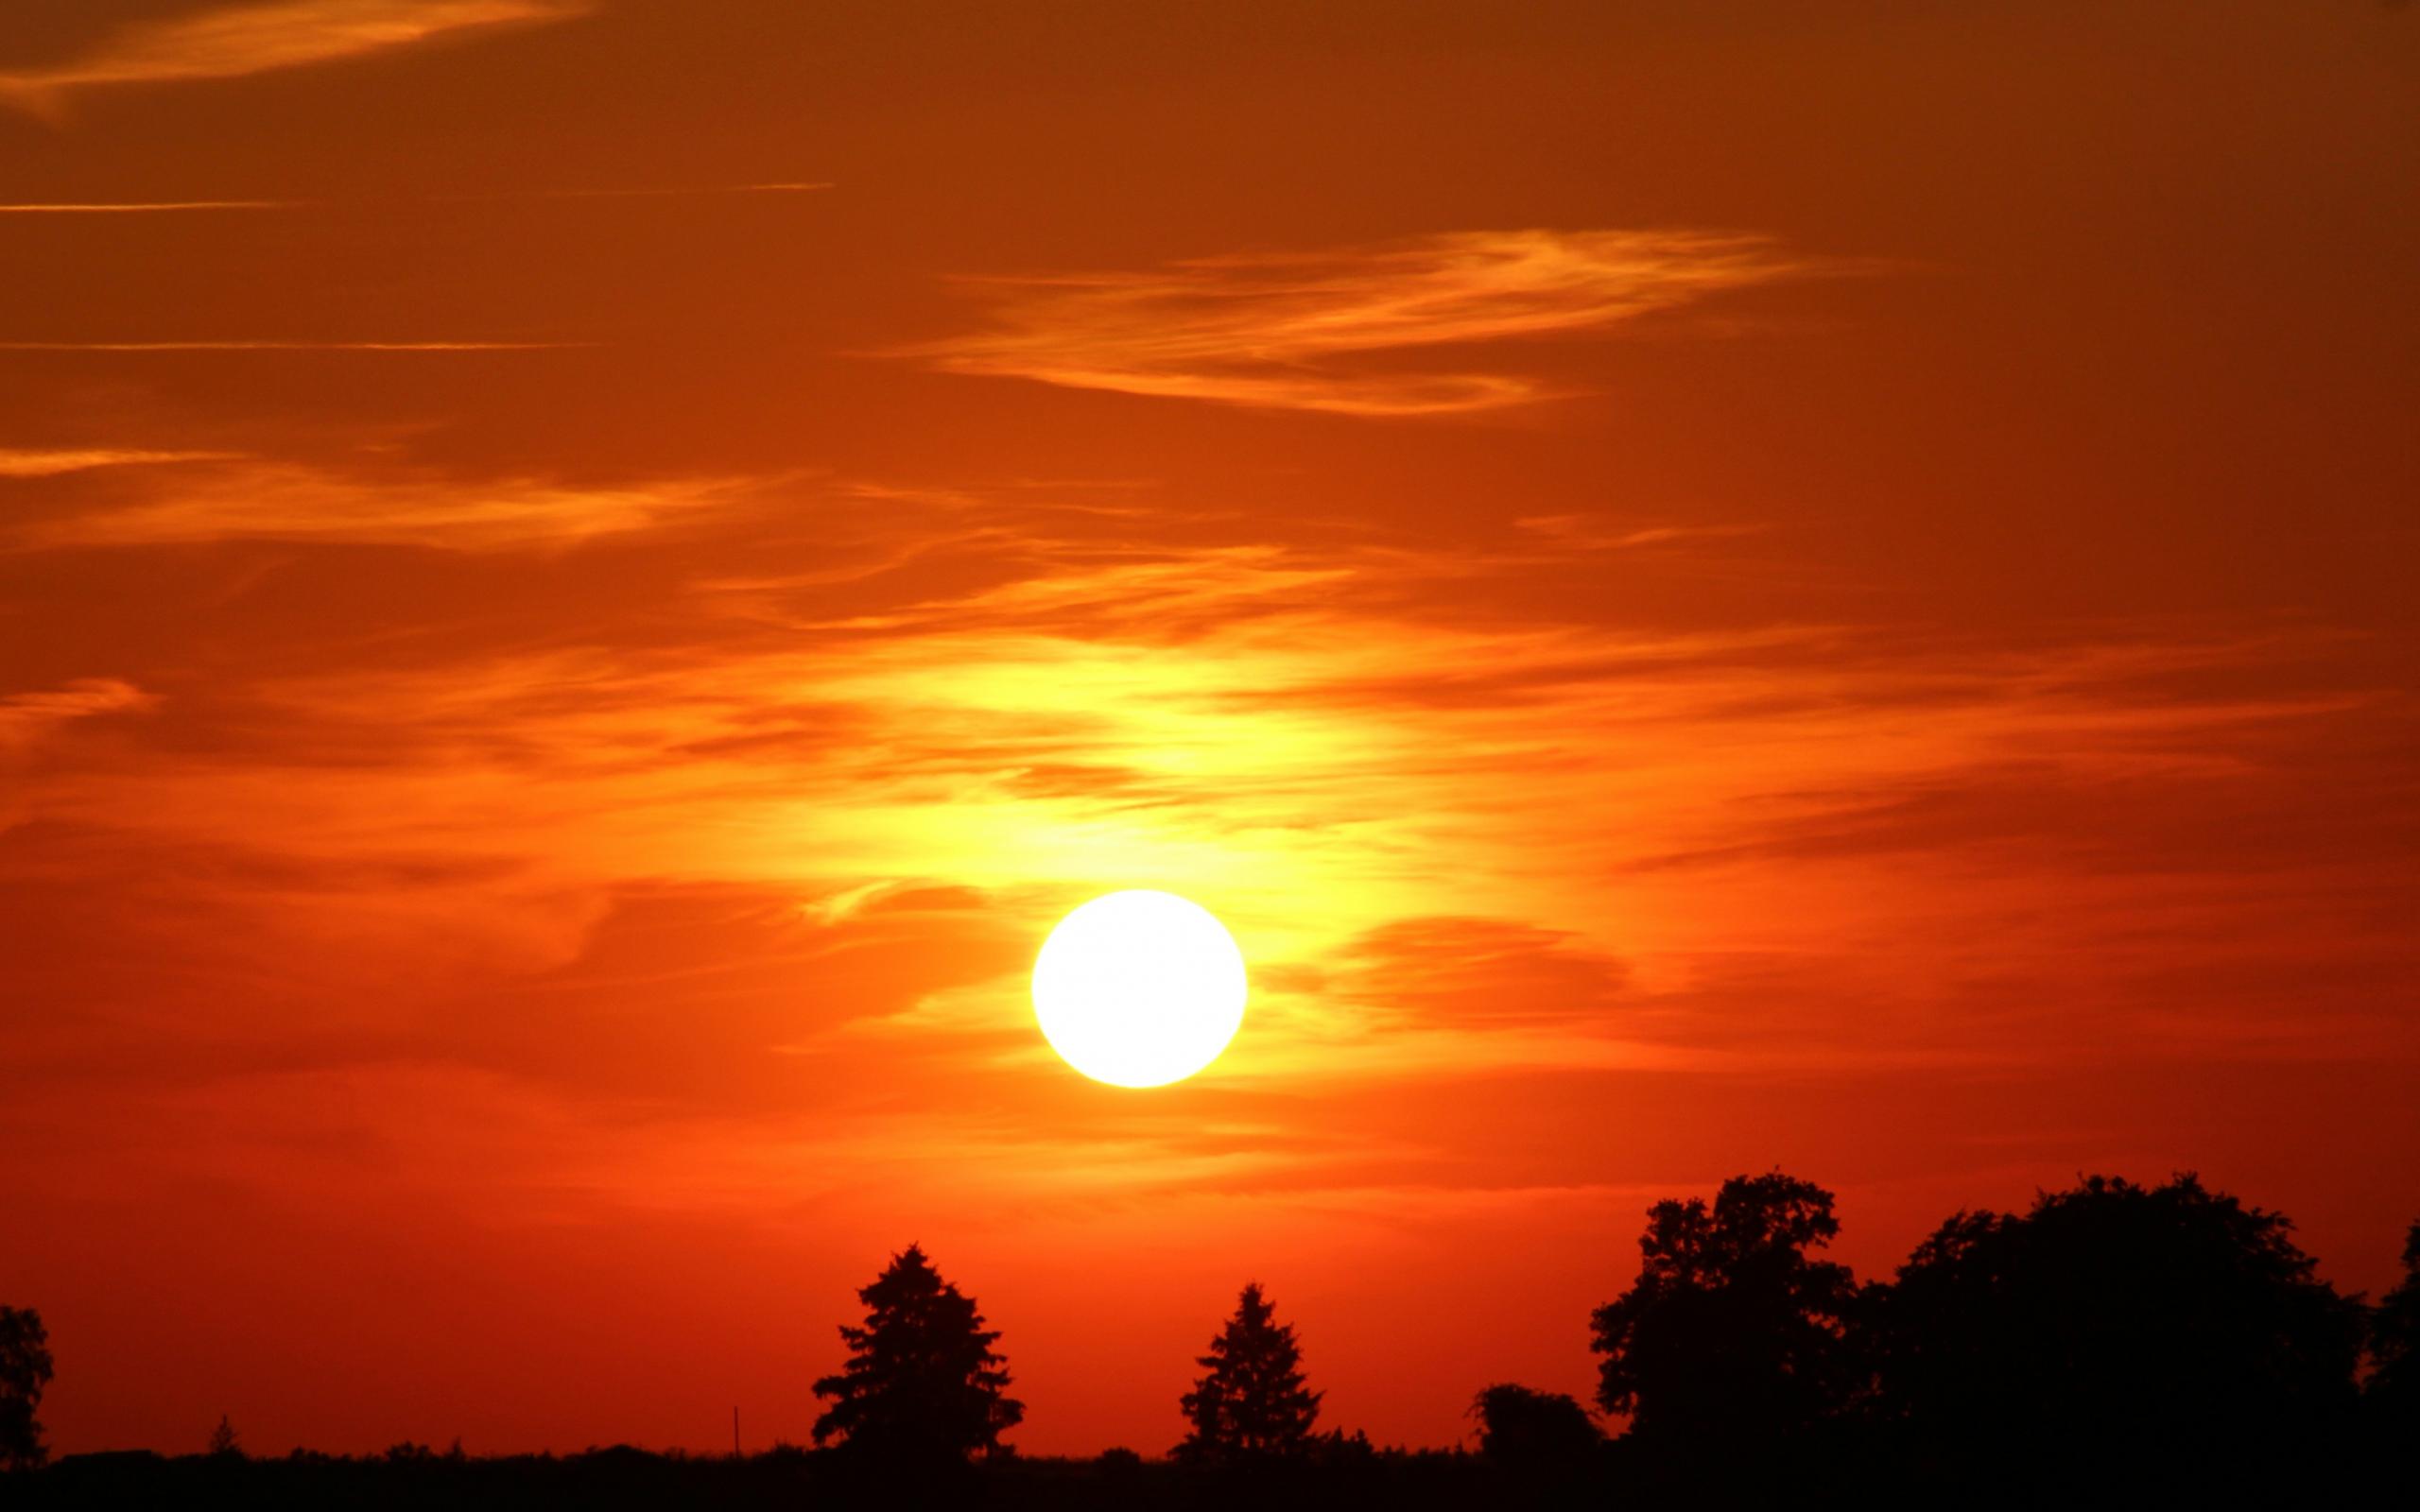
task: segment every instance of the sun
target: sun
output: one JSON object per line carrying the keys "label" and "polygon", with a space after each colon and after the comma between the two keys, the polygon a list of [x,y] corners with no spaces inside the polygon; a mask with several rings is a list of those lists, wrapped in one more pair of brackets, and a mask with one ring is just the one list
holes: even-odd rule
{"label": "sun", "polygon": [[1225,927],[1208,911],[1183,897],[1155,890],[1126,890],[1100,896],[1076,908],[1058,923],[1042,947],[1032,975],[1032,995],[1042,1033],[1074,1069],[1098,1081],[1129,1088],[1161,1087],[1191,1076],[1213,1061],[1238,1032],[1248,990],[1242,954]]}

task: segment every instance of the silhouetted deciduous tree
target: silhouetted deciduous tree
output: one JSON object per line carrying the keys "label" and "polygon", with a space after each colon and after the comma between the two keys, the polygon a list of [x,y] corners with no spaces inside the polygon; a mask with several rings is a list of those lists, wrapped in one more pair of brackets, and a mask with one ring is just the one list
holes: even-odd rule
{"label": "silhouetted deciduous tree", "polygon": [[1186,1459],[1216,1460],[1300,1454],[1308,1446],[1322,1394],[1306,1389],[1293,1327],[1274,1323],[1273,1311],[1257,1281],[1243,1287],[1237,1309],[1197,1363],[1207,1372],[1181,1400],[1192,1427],[1176,1452]]}
{"label": "silhouetted deciduous tree", "polygon": [[37,1310],[0,1306],[0,1469],[14,1470],[38,1468],[47,1457],[37,1415],[43,1390],[54,1376],[46,1332]]}
{"label": "silhouetted deciduous tree", "polygon": [[2406,1422],[2420,1422],[2420,1222],[2414,1222],[2408,1233],[2402,1258],[2406,1273],[2402,1280],[2383,1297],[2373,1317],[2371,1351],[2375,1368],[2367,1385],[2367,1397],[2374,1409]]}
{"label": "silhouetted deciduous tree", "polygon": [[1475,1398],[1470,1413],[1478,1419],[1479,1451],[1490,1459],[1519,1468],[1560,1469],[1584,1460],[1601,1441],[1601,1433],[1580,1403],[1564,1394],[1543,1392],[1513,1383],[1495,1383],[1483,1388]]}
{"label": "silhouetted deciduous tree", "polygon": [[1703,1199],[1656,1203],[1641,1241],[1642,1266],[1635,1285],[1595,1314],[1593,1349],[1602,1355],[1599,1404],[1610,1412],[1631,1414],[1631,1433],[1641,1440],[1702,1450],[1740,1443],[1767,1444],[1804,1428],[1843,1404],[1858,1383],[1852,1348],[1844,1334],[1856,1284],[1847,1267],[1811,1256],[1839,1231],[1829,1192],[1777,1172],[1725,1181],[1710,1211]]}
{"label": "silhouetted deciduous tree", "polygon": [[2118,1456],[2171,1469],[2238,1464],[2259,1443],[2284,1441],[2334,1419],[2350,1405],[2362,1326],[2360,1308],[2314,1277],[2313,1263],[2291,1243],[2288,1220],[2206,1190],[2187,1174],[2153,1189],[2095,1176],[2074,1190],[2040,1195],[2029,1214],[1959,1213],[1922,1244],[1891,1285],[1869,1288],[1868,1313],[1880,1413],[1958,1458],[2014,1456],[2023,1463]]}
{"label": "silhouetted deciduous tree", "polygon": [[817,1381],[814,1392],[832,1400],[812,1430],[819,1445],[838,1435],[853,1450],[921,1462],[962,1461],[968,1454],[1000,1452],[999,1435],[1021,1420],[1024,1404],[1004,1395],[1011,1383],[1004,1358],[991,1348],[1001,1335],[987,1329],[975,1302],[941,1278],[918,1246],[911,1246],[857,1295],[869,1311],[864,1327],[842,1326],[839,1332],[852,1352],[841,1373]]}

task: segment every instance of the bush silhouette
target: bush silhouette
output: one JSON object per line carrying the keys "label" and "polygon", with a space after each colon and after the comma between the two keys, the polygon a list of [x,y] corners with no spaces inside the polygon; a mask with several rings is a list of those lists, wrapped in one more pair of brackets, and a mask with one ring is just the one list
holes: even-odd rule
{"label": "bush silhouette", "polygon": [[39,1468],[47,1456],[36,1415],[44,1390],[53,1376],[53,1362],[47,1347],[47,1333],[38,1311],[0,1306],[0,1469],[14,1470]]}
{"label": "bush silhouette", "polygon": [[2126,1459],[2203,1466],[2239,1462],[2260,1443],[2303,1435],[2349,1406],[2362,1324],[2360,1308],[2313,1277],[2313,1263],[2291,1243],[2288,1220],[2208,1191],[2188,1174],[2153,1189],[2095,1176],[2071,1191],[2042,1194],[2028,1214],[1959,1213],[1925,1241],[1891,1284],[1871,1289],[1868,1311],[1877,1373],[1876,1410],[1919,1439],[1964,1457],[2017,1455],[2027,1462]]}
{"label": "bush silhouette", "polygon": [[1567,1395],[1539,1391],[1513,1383],[1495,1383],[1478,1392],[1470,1411],[1478,1420],[1479,1452],[1489,1459],[1517,1469],[1550,1469],[1567,1467],[1584,1460],[1602,1441],[1602,1435],[1582,1405]]}
{"label": "bush silhouette", "polygon": [[1197,1363],[1207,1371],[1180,1402],[1192,1429],[1176,1452],[1196,1462],[1295,1455],[1308,1449],[1322,1394],[1306,1389],[1293,1327],[1276,1323],[1259,1282],[1243,1287],[1237,1308]]}
{"label": "bush silhouette", "polygon": [[1630,1414],[1632,1435],[1642,1442],[1693,1452],[1786,1438],[1844,1405],[1858,1382],[1846,1320],[1856,1290],[1847,1267],[1810,1256],[1839,1231],[1829,1192],[1777,1172],[1726,1180],[1710,1210],[1703,1199],[1656,1203],[1641,1241],[1642,1265],[1635,1284],[1595,1314],[1593,1349],[1603,1356],[1598,1403],[1609,1412]]}
{"label": "bush silhouette", "polygon": [[857,1296],[869,1311],[864,1327],[842,1326],[839,1332],[853,1353],[840,1373],[816,1381],[814,1393],[833,1400],[812,1429],[818,1446],[837,1436],[851,1450],[890,1459],[930,1464],[963,1462],[969,1454],[1000,1452],[999,1435],[1022,1420],[1023,1404],[1004,1395],[1011,1382],[1004,1358],[991,1348],[1001,1335],[987,1329],[975,1302],[942,1279],[919,1246],[912,1244]]}

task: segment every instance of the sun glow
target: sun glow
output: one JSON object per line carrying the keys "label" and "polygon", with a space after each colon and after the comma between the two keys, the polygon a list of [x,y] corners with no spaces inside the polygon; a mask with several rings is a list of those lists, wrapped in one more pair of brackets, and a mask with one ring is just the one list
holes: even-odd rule
{"label": "sun glow", "polygon": [[1231,935],[1211,913],[1184,898],[1161,891],[1129,889],[1094,899],[1067,914],[1047,937],[1033,968],[1032,995],[1043,1034],[1073,1068],[1095,1080],[1129,1088],[1159,1087],[1192,1076],[1217,1057],[1241,1027],[1247,992],[1244,960]]}

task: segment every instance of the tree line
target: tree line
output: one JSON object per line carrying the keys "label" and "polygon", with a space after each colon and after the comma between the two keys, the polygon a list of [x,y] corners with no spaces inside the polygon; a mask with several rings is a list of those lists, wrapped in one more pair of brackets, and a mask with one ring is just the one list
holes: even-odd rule
{"label": "tree line", "polygon": [[[1588,1346],[1600,1358],[1594,1414],[1569,1397],[1500,1382],[1478,1390],[1472,1406],[1482,1454],[1540,1467],[1584,1462],[1602,1443],[1601,1414],[1637,1453],[1669,1465],[1750,1466],[1846,1442],[1923,1462],[1985,1464],[2021,1457],[2048,1470],[2159,1461],[2247,1468],[2305,1453],[2333,1435],[2420,1428],[2420,1222],[2410,1230],[2401,1282],[2376,1307],[2320,1280],[2285,1217],[2208,1190],[2191,1174],[2151,1187],[2095,1175],[2016,1213],[1962,1211],[1943,1223],[1888,1280],[1863,1282],[1824,1253],[1839,1233],[1832,1193],[1778,1172],[1726,1180],[1713,1199],[1665,1200],[1649,1210],[1636,1280],[1588,1318]],[[1000,1434],[1023,1418],[994,1330],[914,1246],[859,1295],[870,1310],[864,1328],[843,1328],[849,1366],[814,1388],[830,1401],[814,1436],[873,1453],[960,1458],[1002,1453]],[[1253,1282],[1198,1363],[1204,1372],[1180,1400],[1189,1430],[1173,1457],[1187,1462],[1268,1461],[1335,1452],[1339,1439],[1316,1433],[1321,1395],[1306,1386],[1299,1340]]]}
{"label": "tree line", "polygon": [[[1506,1382],[1482,1386],[1471,1403],[1481,1462],[1533,1486],[1594,1484],[1612,1474],[1631,1486],[1745,1490],[1804,1486],[1811,1474],[1950,1487],[1989,1468],[1995,1486],[2273,1482],[2386,1452],[2402,1465],[2420,1443],[2420,1222],[2411,1228],[2400,1282],[2374,1305],[2321,1280],[2285,1219],[2180,1176],[2154,1187],[2100,1176],[2039,1196],[2025,1212],[1961,1211],[1941,1224],[1887,1280],[1861,1281],[1824,1253],[1840,1230],[1830,1192],[1775,1171],[1726,1180],[1714,1198],[1659,1201],[1648,1212],[1635,1280],[1583,1321],[1599,1367],[1593,1403]],[[811,1387],[823,1404],[812,1436],[841,1462],[908,1470],[1002,1462],[1013,1453],[1002,1437],[1024,1418],[997,1328],[912,1244],[857,1293],[865,1319],[840,1328],[847,1361]],[[1331,1465],[1377,1455],[1364,1435],[1320,1431],[1322,1394],[1309,1386],[1301,1341],[1257,1282],[1245,1285],[1179,1401],[1187,1432],[1169,1456],[1176,1466],[1222,1473]],[[39,1314],[0,1307],[0,1466],[28,1470],[45,1457],[37,1410],[53,1368]],[[213,1450],[235,1456],[233,1430],[222,1419]],[[1141,1456],[1115,1450],[1098,1461],[1108,1470]]]}

